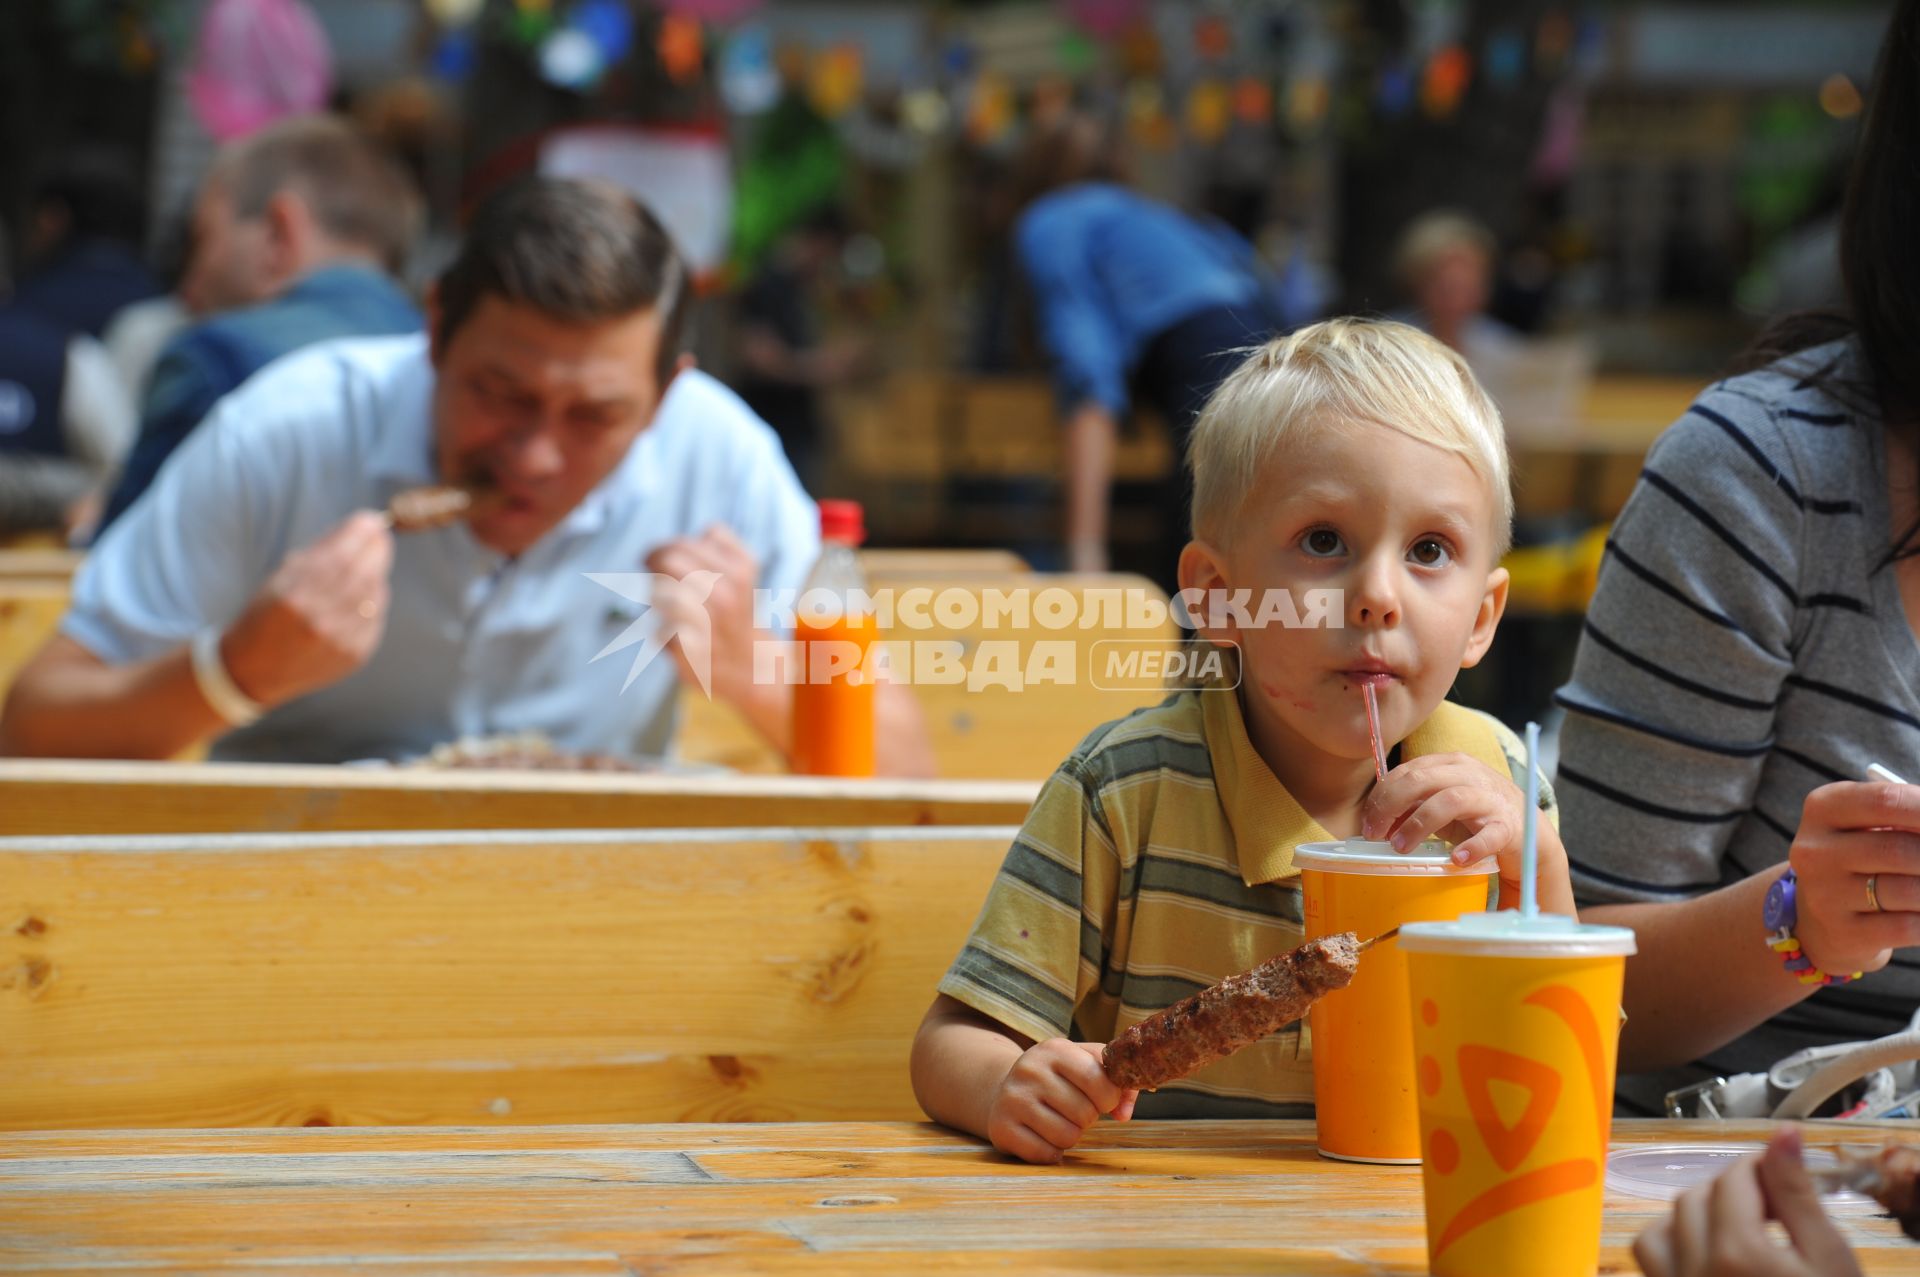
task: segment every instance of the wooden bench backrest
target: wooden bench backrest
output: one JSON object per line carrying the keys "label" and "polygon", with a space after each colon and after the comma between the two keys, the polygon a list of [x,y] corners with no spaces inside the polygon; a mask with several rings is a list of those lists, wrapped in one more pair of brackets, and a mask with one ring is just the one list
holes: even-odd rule
{"label": "wooden bench backrest", "polygon": [[337,1124],[442,1124],[912,1119],[918,1116],[907,1073],[911,1035],[976,915],[1012,830],[660,830],[0,840],[0,1129]]}
{"label": "wooden bench backrest", "polygon": [[298,832],[428,829],[900,826],[1003,825],[1021,822],[1039,786],[1035,781],[868,781],[782,776],[580,774],[536,771],[421,770],[325,766],[0,759],[0,835]]}

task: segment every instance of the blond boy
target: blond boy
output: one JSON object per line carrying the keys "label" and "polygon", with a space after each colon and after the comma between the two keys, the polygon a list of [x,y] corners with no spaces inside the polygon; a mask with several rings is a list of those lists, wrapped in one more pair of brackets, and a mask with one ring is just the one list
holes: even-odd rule
{"label": "blond boy", "polygon": [[[1526,768],[1513,733],[1489,717],[1444,701],[1456,675],[1485,655],[1505,605],[1511,510],[1507,455],[1498,413],[1457,354],[1407,325],[1340,318],[1306,328],[1257,350],[1218,390],[1195,425],[1191,446],[1194,538],[1179,560],[1180,585],[1218,599],[1251,590],[1247,611],[1201,607],[1201,635],[1232,652],[1237,678],[1181,693],[1090,734],[1044,787],[916,1038],[911,1071],[926,1113],[1030,1162],[1057,1162],[1097,1118],[1307,1116],[1312,1098],[1311,1060],[1299,1024],[1148,1096],[1115,1087],[1099,1066],[1100,1047],[1123,1029],[1188,994],[1297,945],[1304,936],[1294,846],[1350,835],[1390,839],[1403,850],[1432,835],[1452,840],[1458,862],[1497,856],[1502,907],[1517,902]],[[1322,626],[1246,625],[1268,590],[1302,603],[1312,590],[1336,593]],[[1551,821],[1539,821],[1540,903],[1573,913],[1564,852]],[[1393,770],[1376,784],[1362,687],[1373,682]]]}

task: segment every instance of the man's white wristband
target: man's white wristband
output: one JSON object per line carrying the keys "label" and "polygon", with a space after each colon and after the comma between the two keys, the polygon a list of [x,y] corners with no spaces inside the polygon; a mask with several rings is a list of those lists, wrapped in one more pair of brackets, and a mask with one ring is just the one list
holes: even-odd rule
{"label": "man's white wristband", "polygon": [[264,707],[246,695],[232,680],[221,658],[219,646],[222,635],[218,629],[209,628],[196,635],[191,644],[191,665],[199,691],[214,711],[232,727],[244,727],[258,720],[265,711]]}

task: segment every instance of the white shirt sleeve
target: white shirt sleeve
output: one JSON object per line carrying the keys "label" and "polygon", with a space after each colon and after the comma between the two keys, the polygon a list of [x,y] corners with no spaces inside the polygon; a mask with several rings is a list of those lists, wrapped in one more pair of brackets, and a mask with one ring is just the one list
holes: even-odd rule
{"label": "white shirt sleeve", "polygon": [[171,457],[145,495],[103,533],[82,564],[61,631],[111,665],[154,658],[179,647],[207,625],[226,625],[236,616],[271,569],[274,549],[255,533],[255,508],[272,509],[283,501],[284,478],[250,448],[230,395]]}
{"label": "white shirt sleeve", "polygon": [[62,414],[64,435],[72,455],[103,475],[118,466],[132,444],[138,425],[137,411],[105,347],[91,336],[75,335],[67,346]]}

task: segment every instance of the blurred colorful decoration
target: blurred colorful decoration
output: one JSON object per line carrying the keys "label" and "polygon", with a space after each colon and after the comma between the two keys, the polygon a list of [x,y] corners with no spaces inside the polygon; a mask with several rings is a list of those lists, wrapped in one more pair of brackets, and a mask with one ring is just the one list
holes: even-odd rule
{"label": "blurred colorful decoration", "polygon": [[1162,71],[1163,49],[1159,36],[1151,24],[1144,21],[1134,21],[1127,26],[1119,42],[1120,63],[1123,74],[1134,79],[1157,77]]}
{"label": "blurred colorful decoration", "polygon": [[1063,73],[1072,76],[1083,76],[1092,72],[1097,64],[1098,52],[1093,42],[1082,31],[1070,30],[1062,35],[1056,53],[1057,64]]}
{"label": "blurred colorful decoration", "polygon": [[755,115],[771,109],[780,96],[782,81],[775,64],[772,38],[764,27],[754,26],[740,29],[724,43],[718,54],[716,76],[721,97],[728,109],[739,115]]}
{"label": "blurred colorful decoration", "polygon": [[1465,93],[1471,77],[1471,59],[1465,49],[1455,43],[1438,49],[1427,64],[1421,85],[1420,98],[1423,109],[1433,118],[1446,118],[1454,113]]}
{"label": "blurred colorful decoration", "polygon": [[1145,17],[1146,7],[1144,0],[1063,0],[1062,6],[1067,16],[1076,26],[1102,40],[1111,40],[1131,26],[1142,21]]}
{"label": "blurred colorful decoration", "polygon": [[1177,131],[1167,113],[1164,90],[1157,80],[1143,79],[1131,82],[1126,89],[1124,99],[1124,114],[1127,137],[1132,144],[1150,149],[1167,149],[1177,141]]}
{"label": "blurred colorful decoration", "polygon": [[156,43],[147,25],[133,12],[123,12],[116,23],[119,63],[122,69],[136,73],[143,73],[151,70],[158,60]]}
{"label": "blurred colorful decoration", "polygon": [[1185,119],[1187,130],[1194,139],[1204,144],[1217,143],[1226,133],[1232,121],[1232,96],[1227,86],[1219,80],[1208,78],[1197,82],[1190,91],[1186,104]]}
{"label": "blurred colorful decoration", "polygon": [[1582,74],[1590,76],[1598,75],[1604,68],[1607,55],[1607,29],[1598,17],[1589,15],[1582,18],[1577,26],[1572,51],[1575,68]]}
{"label": "blurred colorful decoration", "polygon": [[[586,35],[596,44],[604,65],[613,66],[627,58],[633,47],[635,31],[632,12],[625,0],[579,0],[567,14],[567,26]],[[698,36],[697,22],[693,25]]]}
{"label": "blurred colorful decoration", "polygon": [[813,59],[807,75],[807,96],[812,106],[828,119],[837,119],[853,107],[862,90],[862,50],[856,43],[842,43],[820,52]]}
{"label": "blurred colorful decoration", "polygon": [[1504,28],[1489,34],[1482,63],[1489,83],[1500,89],[1510,89],[1520,81],[1525,72],[1525,42],[1521,33],[1513,28]]}
{"label": "blurred colorful decoration", "polygon": [[1415,95],[1414,78],[1404,62],[1396,59],[1383,66],[1379,72],[1376,88],[1376,99],[1380,112],[1386,117],[1397,117],[1405,115],[1412,107]]}
{"label": "blurred colorful decoration", "polygon": [[729,23],[749,15],[761,7],[763,0],[661,0],[661,7],[671,13],[707,24]]}
{"label": "blurred colorful decoration", "polygon": [[461,26],[471,22],[478,17],[484,6],[485,0],[425,0],[425,6],[430,16],[438,23],[448,26]]}
{"label": "blurred colorful decoration", "polygon": [[1271,121],[1274,110],[1274,94],[1271,85],[1262,78],[1250,75],[1241,77],[1236,83],[1233,92],[1233,114],[1241,123],[1251,126],[1265,125]]}
{"label": "blurred colorful decoration", "polygon": [[968,90],[964,126],[968,139],[977,146],[992,147],[1004,142],[1011,134],[1017,117],[1015,92],[1010,82],[1002,74],[989,70],[978,76]]}
{"label": "blurred colorful decoration", "polygon": [[1209,14],[1196,19],[1193,32],[1193,42],[1196,53],[1202,58],[1208,60],[1217,60],[1225,57],[1232,47],[1232,30],[1225,18],[1216,14]]}
{"label": "blurred colorful decoration", "polygon": [[598,47],[587,33],[569,27],[553,30],[539,46],[538,63],[542,77],[554,86],[575,91],[587,91],[597,84],[606,71],[606,65]]}
{"label": "blurred colorful decoration", "polygon": [[302,0],[211,0],[202,17],[193,66],[187,77],[187,94],[199,121],[219,141],[242,137],[278,119],[321,109],[332,89],[331,51],[322,28]]}
{"label": "blurred colorful decoration", "polygon": [[511,36],[524,46],[538,49],[555,31],[555,21],[550,0],[515,0],[514,8],[506,27]]}
{"label": "blurred colorful decoration", "polygon": [[1735,201],[1752,228],[1756,241],[1765,245],[1792,227],[1814,205],[1828,164],[1832,122],[1823,109],[1802,94],[1783,93],[1764,102],[1750,113],[1735,182]]}
{"label": "blurred colorful decoration", "polygon": [[837,129],[812,108],[801,94],[787,93],[761,119],[746,143],[736,181],[730,260],[735,270],[749,272],[786,227],[839,195],[845,167],[844,149]]}
{"label": "blurred colorful decoration", "polygon": [[156,65],[161,48],[178,49],[186,44],[188,7],[175,0],[40,0],[36,7],[47,10],[63,36],[66,55],[77,65],[138,75],[148,72]]}
{"label": "blurred colorful decoration", "polygon": [[1555,10],[1545,15],[1541,20],[1536,32],[1535,47],[1536,61],[1543,74],[1552,74],[1558,70],[1570,53],[1574,35],[1574,24],[1564,11]]}
{"label": "blurred colorful decoration", "polygon": [[704,37],[701,25],[697,19],[676,13],[666,13],[661,19],[657,39],[657,52],[663,69],[671,81],[684,84],[693,80],[699,75],[703,63]]}
{"label": "blurred colorful decoration", "polygon": [[1038,128],[1044,128],[1062,116],[1072,106],[1074,91],[1072,82],[1063,76],[1050,75],[1042,78],[1033,88],[1030,108],[1031,123]]}
{"label": "blurred colorful decoration", "polygon": [[478,59],[478,47],[473,28],[469,26],[462,26],[443,31],[435,42],[429,60],[429,68],[434,76],[451,83],[462,82],[473,73]]}
{"label": "blurred colorful decoration", "polygon": [[948,125],[952,114],[945,96],[935,89],[921,88],[909,92],[902,97],[901,114],[908,127],[919,134],[930,137],[942,133]]}
{"label": "blurred colorful decoration", "polygon": [[1324,123],[1330,104],[1331,95],[1328,81],[1322,76],[1315,74],[1296,79],[1289,88],[1287,106],[1287,121],[1293,132],[1301,136],[1310,135]]}
{"label": "blurred colorful decoration", "polygon": [[977,54],[973,47],[966,42],[956,40],[946,45],[941,54],[941,64],[944,74],[950,79],[958,81],[966,79],[972,72],[977,60]]}
{"label": "blurred colorful decoration", "polygon": [[1849,119],[1859,114],[1864,105],[1861,93],[1850,78],[1845,73],[1834,73],[1822,83],[1818,97],[1822,109],[1831,117],[1837,119]]}
{"label": "blurred colorful decoration", "polygon": [[1530,166],[1530,173],[1536,183],[1550,188],[1571,178],[1579,159],[1584,131],[1586,93],[1579,85],[1564,81],[1553,90],[1548,100],[1539,144]]}

